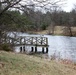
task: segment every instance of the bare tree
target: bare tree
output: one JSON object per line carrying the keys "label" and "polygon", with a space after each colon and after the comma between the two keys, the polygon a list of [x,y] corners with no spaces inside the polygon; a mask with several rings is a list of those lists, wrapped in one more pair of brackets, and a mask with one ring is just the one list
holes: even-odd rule
{"label": "bare tree", "polygon": [[[30,7],[34,6],[38,8],[40,7],[45,9],[49,9],[51,7],[58,6],[62,4],[64,0],[2,0],[0,2],[0,7],[2,7],[2,10],[0,12],[0,16],[6,11],[10,9],[11,8],[19,9],[20,10],[24,11],[24,9],[25,7],[28,11],[29,7]],[[31,3],[29,2],[31,1]]]}
{"label": "bare tree", "polygon": [[20,2],[22,0],[1,0],[0,3],[0,4],[2,8],[1,7],[2,10],[0,12],[0,16],[6,11],[10,8],[14,7],[14,6]]}
{"label": "bare tree", "polygon": [[[16,10],[16,9],[21,11],[25,11],[23,12],[27,11],[29,13],[30,8],[33,7],[36,9],[40,9],[40,8],[44,10],[47,9],[48,10],[52,7],[59,6],[60,5],[61,6],[64,0],[0,0],[0,19],[3,14],[4,16],[4,13],[8,10]],[[1,29],[1,25],[2,27],[3,26],[5,25],[0,23],[0,26],[1,24],[0,29],[0,34],[1,34],[5,31]],[[13,21],[13,18],[12,19]]]}

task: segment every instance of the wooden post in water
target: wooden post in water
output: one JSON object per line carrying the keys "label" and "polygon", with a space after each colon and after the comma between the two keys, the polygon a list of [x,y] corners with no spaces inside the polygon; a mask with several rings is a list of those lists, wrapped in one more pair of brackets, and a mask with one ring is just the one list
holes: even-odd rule
{"label": "wooden post in water", "polygon": [[20,47],[20,52],[22,52],[22,47]]}
{"label": "wooden post in water", "polygon": [[44,47],[42,47],[42,53],[44,53]]}
{"label": "wooden post in water", "polygon": [[35,48],[35,54],[37,51],[37,45]]}
{"label": "wooden post in water", "polygon": [[25,46],[23,46],[23,52],[25,52]]}
{"label": "wooden post in water", "polygon": [[31,52],[35,51],[34,50],[33,46],[32,48],[31,46]]}
{"label": "wooden post in water", "polygon": [[46,53],[48,53],[48,47],[46,47]]}

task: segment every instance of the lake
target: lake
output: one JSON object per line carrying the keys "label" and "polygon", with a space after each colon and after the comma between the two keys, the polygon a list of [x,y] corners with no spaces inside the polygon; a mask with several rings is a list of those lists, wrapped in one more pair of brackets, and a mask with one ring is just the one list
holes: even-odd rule
{"label": "lake", "polygon": [[[63,36],[59,36],[47,35],[37,35],[33,34],[21,33],[17,33],[17,36],[41,36],[39,37],[43,36],[41,37],[47,37],[48,38],[49,50],[48,55],[51,59],[51,56],[55,55],[57,59],[60,58],[64,59],[68,59],[76,62],[76,37]],[[21,51],[19,50],[20,48],[20,46],[16,46],[15,49],[16,53],[17,52]],[[27,46],[26,47],[26,48],[29,52],[31,49],[31,47]],[[41,47],[38,47],[38,51],[41,51]],[[10,32],[10,36],[14,36],[13,37],[15,36],[11,33]]]}

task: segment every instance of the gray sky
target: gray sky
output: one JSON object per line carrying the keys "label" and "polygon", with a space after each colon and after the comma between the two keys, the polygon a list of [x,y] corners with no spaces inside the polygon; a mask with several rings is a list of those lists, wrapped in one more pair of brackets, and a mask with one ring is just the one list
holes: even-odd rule
{"label": "gray sky", "polygon": [[[67,3],[63,5],[62,9],[67,12],[70,12],[72,10],[72,8],[74,8],[74,4],[76,4],[76,0],[64,0]],[[31,4],[33,0],[23,0],[23,1],[27,1],[28,2],[30,1]],[[52,1],[52,0],[49,1]],[[56,0],[53,1],[56,1]],[[59,1],[57,0],[57,1]]]}
{"label": "gray sky", "polygon": [[76,0],[67,0],[66,2],[68,3],[64,6],[66,7],[63,7],[64,10],[68,12],[72,10],[71,9],[75,6],[73,5],[76,4]]}

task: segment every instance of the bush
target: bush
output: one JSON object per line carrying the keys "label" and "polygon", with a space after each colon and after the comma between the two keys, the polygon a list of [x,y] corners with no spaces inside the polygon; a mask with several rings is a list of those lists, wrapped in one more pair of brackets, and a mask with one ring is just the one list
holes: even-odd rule
{"label": "bush", "polygon": [[48,25],[42,25],[41,28],[42,30],[46,30],[47,26]]}
{"label": "bush", "polygon": [[0,46],[0,50],[8,51],[12,51],[11,46],[8,44],[1,44]]}

